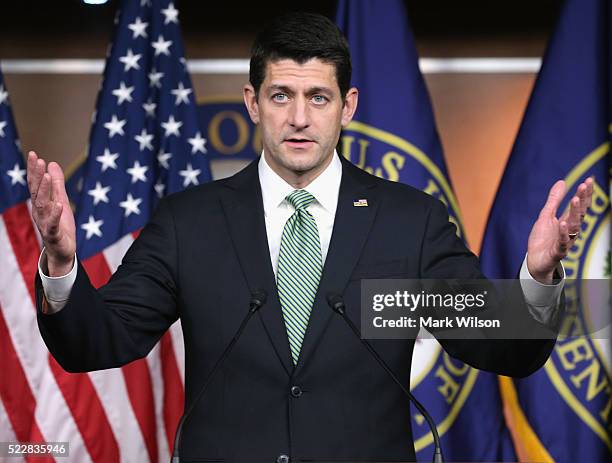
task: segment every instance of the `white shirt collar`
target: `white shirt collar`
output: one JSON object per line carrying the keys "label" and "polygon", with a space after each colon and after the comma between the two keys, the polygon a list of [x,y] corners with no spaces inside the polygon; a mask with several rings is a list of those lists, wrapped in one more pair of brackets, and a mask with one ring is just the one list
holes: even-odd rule
{"label": "white shirt collar", "polygon": [[[318,203],[327,211],[332,214],[335,214],[342,174],[342,165],[335,150],[332,160],[323,172],[308,185],[304,189],[313,195]],[[280,206],[287,195],[295,189],[283,179],[270,167],[265,158],[265,153],[262,153],[258,165],[259,180],[261,187],[264,210],[266,214]]]}

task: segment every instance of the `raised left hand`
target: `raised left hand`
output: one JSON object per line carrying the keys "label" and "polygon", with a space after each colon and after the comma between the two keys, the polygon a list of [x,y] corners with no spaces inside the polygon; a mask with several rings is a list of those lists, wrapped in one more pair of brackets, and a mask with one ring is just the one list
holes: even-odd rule
{"label": "raised left hand", "polygon": [[571,200],[568,210],[557,220],[557,211],[566,193],[566,186],[563,180],[557,181],[551,189],[546,203],[542,209],[537,220],[533,226],[529,236],[527,255],[527,267],[532,277],[543,284],[552,284],[554,270],[560,261],[565,257],[579,235],[583,218],[591,204],[593,189],[593,178],[588,178],[578,186],[575,196]]}

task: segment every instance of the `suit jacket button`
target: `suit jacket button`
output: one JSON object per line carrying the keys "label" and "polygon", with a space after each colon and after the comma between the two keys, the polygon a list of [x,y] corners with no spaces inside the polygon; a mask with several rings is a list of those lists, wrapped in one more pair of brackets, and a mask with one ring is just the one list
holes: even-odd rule
{"label": "suit jacket button", "polygon": [[301,388],[298,386],[292,386],[290,392],[293,397],[297,398],[301,396],[303,392]]}
{"label": "suit jacket button", "polygon": [[287,455],[283,454],[282,454],[276,459],[277,463],[289,463],[290,461],[289,457]]}

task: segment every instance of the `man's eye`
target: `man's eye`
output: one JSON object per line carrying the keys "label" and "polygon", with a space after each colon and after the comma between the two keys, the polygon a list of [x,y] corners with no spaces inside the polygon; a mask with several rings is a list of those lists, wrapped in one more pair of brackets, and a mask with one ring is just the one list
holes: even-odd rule
{"label": "man's eye", "polygon": [[314,95],[312,99],[314,103],[319,104],[323,104],[327,102],[328,101],[326,97],[322,95]]}
{"label": "man's eye", "polygon": [[286,94],[280,93],[276,93],[278,94],[274,94],[272,98],[275,102],[285,102],[287,99],[288,98]]}

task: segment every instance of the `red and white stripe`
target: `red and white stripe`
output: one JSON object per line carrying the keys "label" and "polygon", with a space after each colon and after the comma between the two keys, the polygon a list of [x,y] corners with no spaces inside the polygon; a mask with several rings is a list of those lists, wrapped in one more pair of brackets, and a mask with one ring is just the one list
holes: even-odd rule
{"label": "red and white stripe", "polygon": [[[0,218],[0,441],[68,441],[70,446],[70,457],[63,459],[27,458],[21,461],[51,462],[164,462],[168,461],[176,425],[183,409],[184,381],[184,352],[180,326],[177,322],[164,336],[146,359],[136,361],[122,368],[82,374],[67,374],[48,353],[37,328],[33,283],[40,251],[40,242],[30,217],[29,204],[23,203],[6,210]],[[93,283],[98,286],[106,282],[133,241],[134,235],[128,235],[101,253],[83,263]],[[12,457],[9,462],[20,461]]]}

